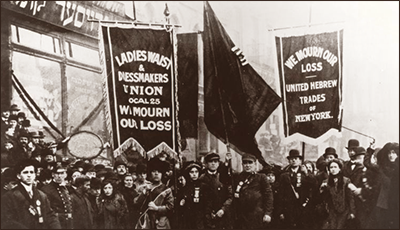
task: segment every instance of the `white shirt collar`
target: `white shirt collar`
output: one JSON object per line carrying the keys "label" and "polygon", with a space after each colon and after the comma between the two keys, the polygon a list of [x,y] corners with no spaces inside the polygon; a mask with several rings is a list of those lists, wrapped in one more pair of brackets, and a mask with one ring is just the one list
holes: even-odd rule
{"label": "white shirt collar", "polygon": [[24,183],[20,183],[25,189],[28,193],[29,195],[30,191],[32,195],[33,193],[32,185],[25,185]]}
{"label": "white shirt collar", "polygon": [[213,175],[217,174],[217,171],[212,172],[208,170],[207,170],[209,174]]}

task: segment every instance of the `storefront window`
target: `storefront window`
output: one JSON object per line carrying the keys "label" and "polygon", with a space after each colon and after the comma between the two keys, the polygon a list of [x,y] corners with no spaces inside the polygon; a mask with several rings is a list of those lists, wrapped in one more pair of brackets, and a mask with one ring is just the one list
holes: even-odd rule
{"label": "storefront window", "polygon": [[[61,104],[61,79],[60,64],[56,62],[37,57],[32,56],[18,52],[13,52],[12,59],[12,68],[15,75],[30,96],[52,123],[61,130],[62,119],[61,114],[62,107]],[[13,87],[12,99],[10,103],[19,105],[26,114],[31,123],[31,128],[39,129],[43,126],[48,126],[41,117],[42,122],[36,120]]]}
{"label": "storefront window", "polygon": [[104,107],[102,103],[102,85],[101,74],[75,67],[67,66],[66,72],[67,76],[68,94],[68,103],[69,107],[68,112],[68,130],[75,131],[82,129],[93,132],[101,136],[103,136],[105,130],[104,115],[103,111]]}
{"label": "storefront window", "polygon": [[39,33],[34,31],[13,25],[11,26],[12,38],[12,42],[15,43],[32,48],[50,53],[52,53],[61,54],[60,43],[58,38]]}
{"label": "storefront window", "polygon": [[99,55],[98,51],[70,42],[66,42],[66,53],[67,57],[76,61],[80,62],[94,66],[100,66]]}

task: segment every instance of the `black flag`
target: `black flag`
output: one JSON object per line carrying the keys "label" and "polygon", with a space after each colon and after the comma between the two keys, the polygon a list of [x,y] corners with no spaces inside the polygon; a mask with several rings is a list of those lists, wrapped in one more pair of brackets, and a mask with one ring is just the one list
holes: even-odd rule
{"label": "black flag", "polygon": [[237,152],[254,154],[259,160],[261,164],[265,165],[266,163],[259,150],[254,136],[260,127],[281,102],[281,99],[261,77],[248,63],[240,48],[236,47],[215,15],[208,2],[206,2],[204,12],[204,80],[205,122],[209,131],[219,139],[225,143],[230,143]]}

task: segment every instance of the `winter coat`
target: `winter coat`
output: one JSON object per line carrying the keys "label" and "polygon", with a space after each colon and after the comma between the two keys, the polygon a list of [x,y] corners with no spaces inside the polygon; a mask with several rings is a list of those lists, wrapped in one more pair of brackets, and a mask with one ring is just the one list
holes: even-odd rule
{"label": "winter coat", "polygon": [[49,199],[52,208],[58,217],[62,228],[65,229],[73,229],[73,223],[72,219],[74,218],[72,214],[72,197],[73,189],[69,186],[61,186],[53,181],[50,183],[44,186],[40,189],[45,193],[46,193]]}
{"label": "winter coat", "polygon": [[[324,189],[323,187],[321,196],[324,201],[328,204],[328,208],[329,216],[324,222],[322,226],[323,229],[343,229],[348,219],[350,214],[355,214],[354,199],[350,189],[348,187],[351,180],[343,176],[343,183],[341,187],[337,184],[332,186],[328,184]],[[328,183],[328,179],[322,183]]]}
{"label": "winter coat", "polygon": [[97,206],[98,206],[98,213],[96,218],[97,228],[102,229],[124,229],[126,225],[126,220],[127,222],[126,216],[128,211],[126,202],[123,196],[119,193],[115,193],[109,197],[104,196],[99,198]]}
{"label": "winter coat", "polygon": [[[49,200],[46,194],[33,186],[33,195],[31,199],[23,186],[20,183],[18,186],[4,194],[1,199],[1,228],[4,229],[61,229],[60,224],[53,210],[51,209]],[[40,210],[40,216],[39,213],[39,208]]]}
{"label": "winter coat", "polygon": [[[136,203],[140,208],[140,215],[147,213],[149,220],[149,229],[170,229],[171,227],[169,219],[173,210],[174,206],[174,199],[171,188],[170,188],[164,184],[161,184],[150,190],[146,189],[146,191],[141,193],[138,197]],[[152,200],[158,208],[158,211],[148,210],[148,205]],[[141,219],[139,217],[139,222]]]}
{"label": "winter coat", "polygon": [[234,187],[234,191],[233,206],[235,210],[235,224],[234,228],[247,229],[257,229],[262,228],[264,224],[263,219],[264,215],[272,216],[273,206],[273,193],[270,185],[267,181],[266,175],[259,173],[251,173],[241,172],[235,179]]}
{"label": "winter coat", "polygon": [[[278,198],[279,205],[276,211],[278,215],[284,214],[284,219],[281,224],[285,228],[303,228],[305,219],[304,217],[305,213],[305,207],[308,203],[312,196],[313,192],[313,185],[314,181],[308,176],[301,172],[299,167],[297,173],[293,173],[290,168],[287,172],[280,175],[279,181]],[[296,183],[298,178],[300,178],[300,183]]]}
{"label": "winter coat", "polygon": [[[206,189],[204,195],[205,200],[206,200],[204,212],[205,222],[205,228],[212,229],[232,229],[232,212],[231,208],[232,200],[232,186],[227,183],[227,179],[225,175],[218,172],[214,175],[211,175],[208,171],[201,175],[199,179]],[[221,218],[213,216],[221,209],[224,211],[224,215]]]}
{"label": "winter coat", "polygon": [[94,219],[94,210],[91,203],[88,198],[89,197],[85,194],[81,194],[79,191],[75,191],[72,195],[73,225],[74,229],[93,229],[94,222],[93,217]]}
{"label": "winter coat", "polygon": [[177,205],[176,210],[177,210],[176,215],[179,215],[177,222],[181,224],[179,224],[179,228],[184,229],[204,229],[204,210],[206,201],[204,196],[205,188],[203,184],[199,180],[193,181],[189,179],[184,187],[179,190],[178,191],[176,205]]}

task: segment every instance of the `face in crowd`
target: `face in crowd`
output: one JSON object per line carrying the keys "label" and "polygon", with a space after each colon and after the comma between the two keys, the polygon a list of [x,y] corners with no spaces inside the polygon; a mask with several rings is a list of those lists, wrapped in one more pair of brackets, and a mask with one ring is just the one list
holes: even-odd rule
{"label": "face in crowd", "polygon": [[120,175],[125,175],[127,171],[126,168],[126,166],[124,165],[118,165],[116,169],[117,170],[117,174]]}
{"label": "face in crowd", "polygon": [[256,167],[255,161],[248,159],[246,159],[242,161],[243,169],[244,172],[250,173],[255,171]]}
{"label": "face in crowd", "polygon": [[390,150],[388,154],[388,158],[390,162],[395,162],[396,158],[397,160],[398,154],[394,151],[396,150]]}
{"label": "face in crowd", "polygon": [[339,164],[335,162],[332,162],[329,166],[329,170],[330,174],[335,176],[335,175],[339,174],[340,170]]}
{"label": "face in crowd", "polygon": [[209,161],[206,164],[206,166],[208,170],[213,172],[217,170],[219,166],[219,160],[217,159],[213,159]]}
{"label": "face in crowd", "polygon": [[34,166],[26,166],[21,172],[17,174],[17,177],[21,182],[22,183],[26,185],[31,185],[35,182],[36,176],[36,174]]}
{"label": "face in crowd", "polygon": [[325,160],[326,162],[330,162],[331,160],[335,159],[334,155],[328,154],[330,155],[326,155]]}
{"label": "face in crowd", "polygon": [[58,169],[54,172],[52,173],[53,179],[54,182],[58,184],[64,184],[67,176],[67,173],[65,168],[60,168]]}
{"label": "face in crowd", "polygon": [[275,173],[268,173],[267,175],[266,173],[267,179],[267,181],[271,184],[273,184],[275,182],[276,178],[274,174]]}
{"label": "face in crowd", "polygon": [[132,188],[134,183],[134,180],[132,175],[126,175],[124,178],[124,186],[128,188]]}
{"label": "face in crowd", "polygon": [[152,170],[151,173],[151,179],[153,183],[157,183],[161,182],[162,176],[162,175],[161,171],[157,170]]}
{"label": "face in crowd", "polygon": [[292,167],[296,167],[301,165],[302,163],[301,158],[299,157],[291,157],[289,160],[289,162]]}
{"label": "face in crowd", "polygon": [[107,183],[103,188],[104,195],[107,196],[111,196],[113,193],[113,187],[111,183]]}
{"label": "face in crowd", "polygon": [[192,181],[196,181],[199,177],[199,172],[198,168],[194,167],[192,167],[189,172],[189,176]]}

